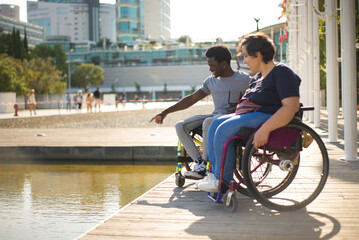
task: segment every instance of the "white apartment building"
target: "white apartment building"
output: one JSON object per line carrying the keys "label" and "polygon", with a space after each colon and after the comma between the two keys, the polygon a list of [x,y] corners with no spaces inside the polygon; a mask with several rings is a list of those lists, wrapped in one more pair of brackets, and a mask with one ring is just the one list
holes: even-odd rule
{"label": "white apartment building", "polygon": [[149,39],[160,40],[165,40],[171,38],[171,32],[170,9],[170,0],[144,0],[144,31],[145,37]]}
{"label": "white apartment building", "polygon": [[[89,5],[86,1],[75,3],[49,2],[37,1],[39,2],[28,1],[27,4],[28,18],[28,22],[34,24],[44,27],[45,32],[45,36],[51,36],[62,35],[69,36],[73,42],[84,41],[88,41],[88,40],[96,42],[102,38],[107,38],[114,42],[116,38],[115,26],[116,20],[115,5],[109,4],[100,4],[99,14],[96,13],[96,7],[89,10]],[[91,12],[93,21],[89,21],[89,11]]]}
{"label": "white apartment building", "polygon": [[0,4],[0,15],[20,21],[19,14],[19,6],[7,4]]}

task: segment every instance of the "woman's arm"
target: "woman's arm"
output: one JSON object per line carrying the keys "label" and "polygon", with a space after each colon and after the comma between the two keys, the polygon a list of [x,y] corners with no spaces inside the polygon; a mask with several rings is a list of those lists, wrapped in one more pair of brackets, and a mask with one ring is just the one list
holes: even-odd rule
{"label": "woman's arm", "polygon": [[267,143],[270,132],[287,124],[292,120],[296,112],[298,112],[299,108],[299,97],[289,97],[282,100],[282,107],[276,111],[276,113],[267,120],[258,130],[255,134],[254,138],[252,143],[253,143],[256,149],[261,146],[265,145]]}

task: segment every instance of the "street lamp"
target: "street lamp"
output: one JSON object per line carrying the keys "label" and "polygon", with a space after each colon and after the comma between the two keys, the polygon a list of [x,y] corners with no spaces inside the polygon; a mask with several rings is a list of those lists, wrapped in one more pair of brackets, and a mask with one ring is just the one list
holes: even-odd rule
{"label": "street lamp", "polygon": [[73,51],[73,49],[71,48],[69,49],[68,58],[68,90],[70,93],[71,85],[71,68],[70,70],[71,64],[70,66],[71,62],[71,54]]}

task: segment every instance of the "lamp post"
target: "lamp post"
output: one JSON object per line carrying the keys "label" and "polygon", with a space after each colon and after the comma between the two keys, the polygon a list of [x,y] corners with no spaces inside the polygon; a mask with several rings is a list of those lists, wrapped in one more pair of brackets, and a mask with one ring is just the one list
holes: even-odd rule
{"label": "lamp post", "polygon": [[69,44],[68,61],[68,90],[70,93],[71,85],[71,70],[70,72],[71,55],[70,55],[72,51],[71,47],[71,43],[70,26],[73,24],[69,22],[64,24],[67,26],[67,31],[69,38]]}
{"label": "lamp post", "polygon": [[70,70],[71,66],[71,54],[73,51],[74,50],[70,48],[68,55],[68,90],[70,93],[71,85],[71,68]]}

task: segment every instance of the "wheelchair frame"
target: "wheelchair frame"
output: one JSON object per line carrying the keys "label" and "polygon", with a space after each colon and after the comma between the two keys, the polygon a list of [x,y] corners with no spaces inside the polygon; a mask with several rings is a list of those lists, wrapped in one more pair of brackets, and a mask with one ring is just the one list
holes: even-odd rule
{"label": "wheelchair frame", "polygon": [[[251,152],[255,148],[252,144],[254,133],[259,129],[246,129],[249,134],[248,136],[235,136],[228,139],[225,144],[223,150],[220,168],[220,174],[218,188],[218,193],[213,196],[207,192],[208,197],[213,201],[217,203],[223,203],[225,210],[229,212],[235,211],[237,207],[236,194],[236,190],[248,196],[252,196],[263,205],[271,209],[282,211],[290,211],[299,209],[307,205],[311,202],[319,195],[325,184],[329,173],[329,161],[326,148],[319,135],[307,125],[301,122],[302,115],[303,111],[313,110],[313,107],[301,107],[297,115],[300,120],[293,120],[288,124],[271,132],[267,144],[262,147],[263,154],[257,155],[262,161],[252,170],[249,162],[251,157]],[[302,138],[303,132],[310,132],[311,136],[317,143],[321,153],[323,163],[323,167],[320,180],[317,186],[307,199],[305,199],[301,202],[290,205],[282,205],[271,201],[270,198],[286,189],[292,182],[295,178],[299,167],[300,153],[302,150]],[[292,149],[292,157],[286,160],[288,165],[282,167],[286,170],[288,170],[288,174],[280,184],[272,189],[261,192],[256,187],[267,177],[269,168],[271,169],[273,165],[279,166],[281,161],[280,159],[273,160],[272,155],[280,153],[274,152],[290,149],[291,146],[295,151],[294,153]],[[240,169],[235,169],[234,173],[238,180],[228,183],[223,180],[226,153],[228,144],[237,139],[242,145],[242,151],[245,144],[243,157],[242,153],[239,158]],[[290,140],[280,143],[276,142],[273,148],[273,139],[277,138],[281,135],[276,133],[284,130],[288,131],[289,128],[296,128],[297,134],[292,135]],[[267,165],[259,181],[253,181],[252,174],[265,164]],[[226,186],[230,189],[222,197],[222,186]],[[268,149],[275,149],[271,155],[266,154]],[[298,161],[296,165],[293,164],[294,161]],[[292,144],[296,144],[293,148]],[[243,174],[239,174],[240,170]]]}

